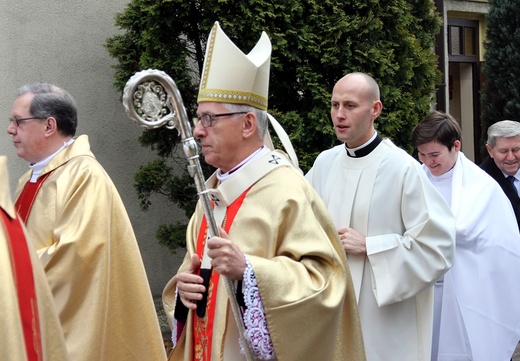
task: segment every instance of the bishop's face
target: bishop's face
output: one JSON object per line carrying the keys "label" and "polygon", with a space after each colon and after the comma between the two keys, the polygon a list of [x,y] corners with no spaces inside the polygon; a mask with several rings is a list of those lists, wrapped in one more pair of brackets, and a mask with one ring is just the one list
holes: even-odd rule
{"label": "bishop's face", "polygon": [[427,166],[431,173],[435,176],[439,176],[447,172],[453,168],[457,160],[458,154],[461,148],[461,141],[456,140],[451,150],[449,150],[447,146],[436,141],[434,141],[422,144],[417,147],[419,160],[425,165]]}
{"label": "bishop's face", "polygon": [[[222,117],[218,117],[214,118],[208,127],[204,127],[201,121],[197,123],[194,129],[193,134],[200,142],[206,163],[218,168],[223,172],[229,171],[243,160],[242,141],[242,128],[244,114],[238,114]],[[229,113],[229,111],[223,104],[216,102],[200,102],[197,111],[197,116],[221,114]]]}

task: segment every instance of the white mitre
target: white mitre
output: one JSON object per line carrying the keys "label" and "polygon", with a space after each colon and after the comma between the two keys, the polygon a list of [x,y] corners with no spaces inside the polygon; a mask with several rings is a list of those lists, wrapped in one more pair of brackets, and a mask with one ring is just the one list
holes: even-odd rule
{"label": "white mitre", "polygon": [[230,40],[216,21],[209,35],[197,102],[204,102],[202,101],[232,103],[249,105],[262,110],[267,110],[267,106],[271,52],[271,43],[266,33],[262,32],[260,39],[254,48],[246,55]]}
{"label": "white mitre", "polygon": [[[260,39],[252,50],[246,55],[228,38],[221,28],[219,22],[215,23],[209,35],[197,102],[212,102],[245,104],[267,112],[270,64],[272,46],[266,33],[262,32]],[[299,170],[298,159],[288,136],[283,128],[273,116],[266,112],[271,125],[276,133],[295,167]],[[264,139],[264,143],[270,150],[274,148],[268,131]]]}

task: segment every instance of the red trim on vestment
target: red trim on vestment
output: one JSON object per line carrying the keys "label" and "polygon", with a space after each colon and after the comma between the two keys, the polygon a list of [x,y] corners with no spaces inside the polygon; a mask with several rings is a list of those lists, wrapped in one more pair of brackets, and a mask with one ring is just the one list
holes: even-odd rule
{"label": "red trim on vestment", "polygon": [[15,285],[17,291],[18,301],[25,343],[25,347],[28,361],[39,361],[43,360],[42,351],[38,309],[32,265],[27,242],[20,222],[17,218],[11,219],[2,208],[1,215],[10,250],[12,268]]}
{"label": "red trim on vestment", "polygon": [[30,214],[31,209],[33,205],[37,194],[46,178],[53,172],[49,172],[38,178],[36,182],[31,182],[29,181],[25,184],[23,189],[15,203],[15,208],[24,224],[27,224],[27,220]]}
{"label": "red trim on vestment", "polygon": [[[215,310],[219,279],[220,275],[216,272],[212,272],[208,290],[208,298],[205,316],[201,318],[195,315],[193,318],[194,340],[194,360],[199,361],[211,361],[211,351]],[[249,189],[248,189],[227,208],[223,228],[228,234],[235,217],[238,212]],[[206,241],[208,228],[206,219],[204,215],[201,224],[197,244],[197,255],[202,259]]]}

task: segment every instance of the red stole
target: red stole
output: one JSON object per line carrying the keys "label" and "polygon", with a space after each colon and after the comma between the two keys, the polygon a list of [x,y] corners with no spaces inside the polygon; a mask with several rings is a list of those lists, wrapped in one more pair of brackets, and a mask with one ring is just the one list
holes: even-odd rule
{"label": "red stole", "polygon": [[27,224],[27,220],[30,214],[30,211],[33,205],[35,198],[43,183],[46,179],[52,172],[49,172],[38,178],[36,182],[33,183],[29,181],[26,183],[23,189],[15,203],[15,208],[24,224]]}
{"label": "red stole", "polygon": [[[194,361],[211,361],[211,351],[215,310],[219,279],[220,275],[216,272],[212,272],[209,285],[205,317],[201,318],[195,315],[193,316],[194,352]],[[227,208],[223,226],[224,229],[228,234],[235,217],[238,212],[249,189],[248,189],[229,206]],[[206,241],[208,228],[206,218],[203,217],[197,241],[197,248],[196,252],[200,259],[202,259]]]}
{"label": "red stole", "polygon": [[40,329],[36,293],[31,260],[26,240],[21,224],[17,218],[11,219],[6,212],[2,209],[1,216],[10,249],[11,263],[15,284],[17,291],[18,301],[24,336],[27,360],[32,361],[39,361],[43,360]]}

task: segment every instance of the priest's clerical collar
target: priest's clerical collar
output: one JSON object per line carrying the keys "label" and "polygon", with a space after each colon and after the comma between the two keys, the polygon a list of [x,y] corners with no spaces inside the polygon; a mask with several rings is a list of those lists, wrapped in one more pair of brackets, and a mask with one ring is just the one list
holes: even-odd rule
{"label": "priest's clerical collar", "polygon": [[367,142],[360,146],[355,148],[349,148],[347,144],[345,142],[345,148],[348,156],[354,158],[363,157],[371,153],[379,144],[383,139],[379,136],[377,132],[374,133],[374,134]]}
{"label": "priest's clerical collar", "polygon": [[36,182],[38,178],[43,171],[45,167],[49,164],[54,157],[65,148],[74,142],[74,138],[71,138],[71,139],[65,142],[64,143],[58,150],[46,158],[38,162],[29,164],[29,167],[32,171],[30,182],[34,183],[35,182]]}

